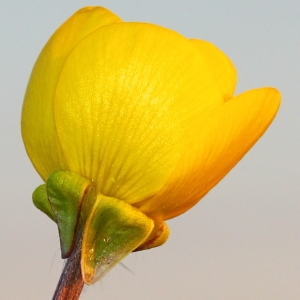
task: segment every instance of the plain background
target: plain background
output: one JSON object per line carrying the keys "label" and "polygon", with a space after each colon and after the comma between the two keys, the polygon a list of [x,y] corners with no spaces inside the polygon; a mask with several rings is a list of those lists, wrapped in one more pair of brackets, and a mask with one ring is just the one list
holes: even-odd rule
{"label": "plain background", "polygon": [[26,155],[20,135],[20,115],[24,93],[32,67],[42,47],[57,27],[79,8],[88,5],[98,5],[106,7],[117,14],[125,21],[138,21],[155,23],[175,30],[186,36],[212,41],[233,60],[239,75],[237,94],[248,89],[264,86],[274,86],[281,91],[283,100],[279,114],[265,135],[224,180],[215,188],[194,208],[183,215],[168,222],[172,232],[169,241],[162,247],[130,255],[122,262],[126,267],[118,265],[100,282],[84,290],[81,299],[138,299],[142,300],[159,299],[178,299],[283,300],[300,299],[300,187],[299,140],[300,114],[300,2],[296,0],[281,1],[277,0],[240,0],[132,1],[71,1],[51,0],[1,1],[0,18],[0,89],[1,93],[0,126],[1,141],[0,154],[1,163],[0,252],[0,299],[50,299],[54,290],[63,265],[60,255],[57,227],[31,204],[31,193],[41,182]]}

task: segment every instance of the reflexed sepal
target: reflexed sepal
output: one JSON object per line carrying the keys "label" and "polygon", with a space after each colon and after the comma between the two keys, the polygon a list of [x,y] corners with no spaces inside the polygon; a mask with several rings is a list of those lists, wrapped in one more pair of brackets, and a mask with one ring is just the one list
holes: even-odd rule
{"label": "reflexed sepal", "polygon": [[98,194],[96,202],[86,223],[85,228],[82,245],[82,251],[81,264],[83,279],[86,284],[91,284],[103,277],[110,269],[145,241],[153,230],[154,224],[153,220],[149,218],[140,211],[124,201],[108,197]]}
{"label": "reflexed sepal", "polygon": [[43,184],[36,188],[32,196],[33,202],[36,207],[43,212],[50,218],[54,221],[55,221],[55,217],[49,201],[48,198],[47,193],[46,184]]}
{"label": "reflexed sepal", "polygon": [[165,222],[161,220],[154,220],[154,227],[151,233],[148,237],[146,241],[133,251],[138,251],[145,250],[160,246],[164,244],[167,240],[169,236],[170,230],[169,232],[169,228]]}
{"label": "reflexed sepal", "polygon": [[77,174],[65,171],[59,171],[51,174],[46,183],[47,194],[51,207],[53,211],[56,223],[57,223],[59,232],[62,258],[67,258],[71,253],[74,241],[74,236],[80,213],[83,200],[88,193],[88,190],[93,187],[91,181]]}

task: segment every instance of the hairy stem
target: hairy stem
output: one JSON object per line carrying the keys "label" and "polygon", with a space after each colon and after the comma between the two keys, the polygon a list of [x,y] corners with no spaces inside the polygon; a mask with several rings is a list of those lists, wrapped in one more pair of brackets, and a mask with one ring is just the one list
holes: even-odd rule
{"label": "hairy stem", "polygon": [[82,237],[82,231],[80,230],[76,236],[75,240],[75,244],[72,252],[65,265],[58,283],[52,300],[78,300],[84,285],[83,279],[82,278],[80,262],[81,257]]}

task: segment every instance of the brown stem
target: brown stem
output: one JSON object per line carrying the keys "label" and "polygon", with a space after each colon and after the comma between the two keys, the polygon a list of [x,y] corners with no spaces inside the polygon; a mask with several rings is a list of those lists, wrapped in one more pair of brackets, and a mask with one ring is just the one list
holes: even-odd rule
{"label": "brown stem", "polygon": [[72,252],[65,265],[58,283],[52,300],[78,300],[82,291],[84,283],[82,278],[80,262],[81,256],[82,236],[82,232],[79,232],[75,240],[75,244]]}

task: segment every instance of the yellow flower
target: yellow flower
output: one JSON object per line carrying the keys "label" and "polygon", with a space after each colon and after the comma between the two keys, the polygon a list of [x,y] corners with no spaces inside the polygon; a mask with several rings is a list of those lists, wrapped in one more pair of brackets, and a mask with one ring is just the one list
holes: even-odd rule
{"label": "yellow flower", "polygon": [[[173,31],[152,24],[123,22],[114,14],[101,7],[88,7],[78,11],[55,32],[43,49],[33,69],[27,89],[22,112],[22,134],[27,153],[37,171],[46,183],[34,193],[34,203],[58,223],[61,237],[63,256],[67,257],[72,250],[73,234],[76,230],[79,212],[84,215],[84,235],[82,247],[82,271],[86,284],[95,281],[97,272],[101,276],[113,265],[133,250],[150,248],[161,244],[168,238],[168,229],[163,221],[183,213],[194,205],[228,173],[262,135],[272,121],[279,107],[280,97],[279,92],[272,88],[255,89],[233,97],[236,81],[236,72],[230,60],[212,44],[199,40],[190,40]],[[117,229],[123,228],[115,244],[110,244],[116,234]],[[71,223],[67,220],[70,214],[76,214]],[[70,203],[67,210],[64,203]]]}

